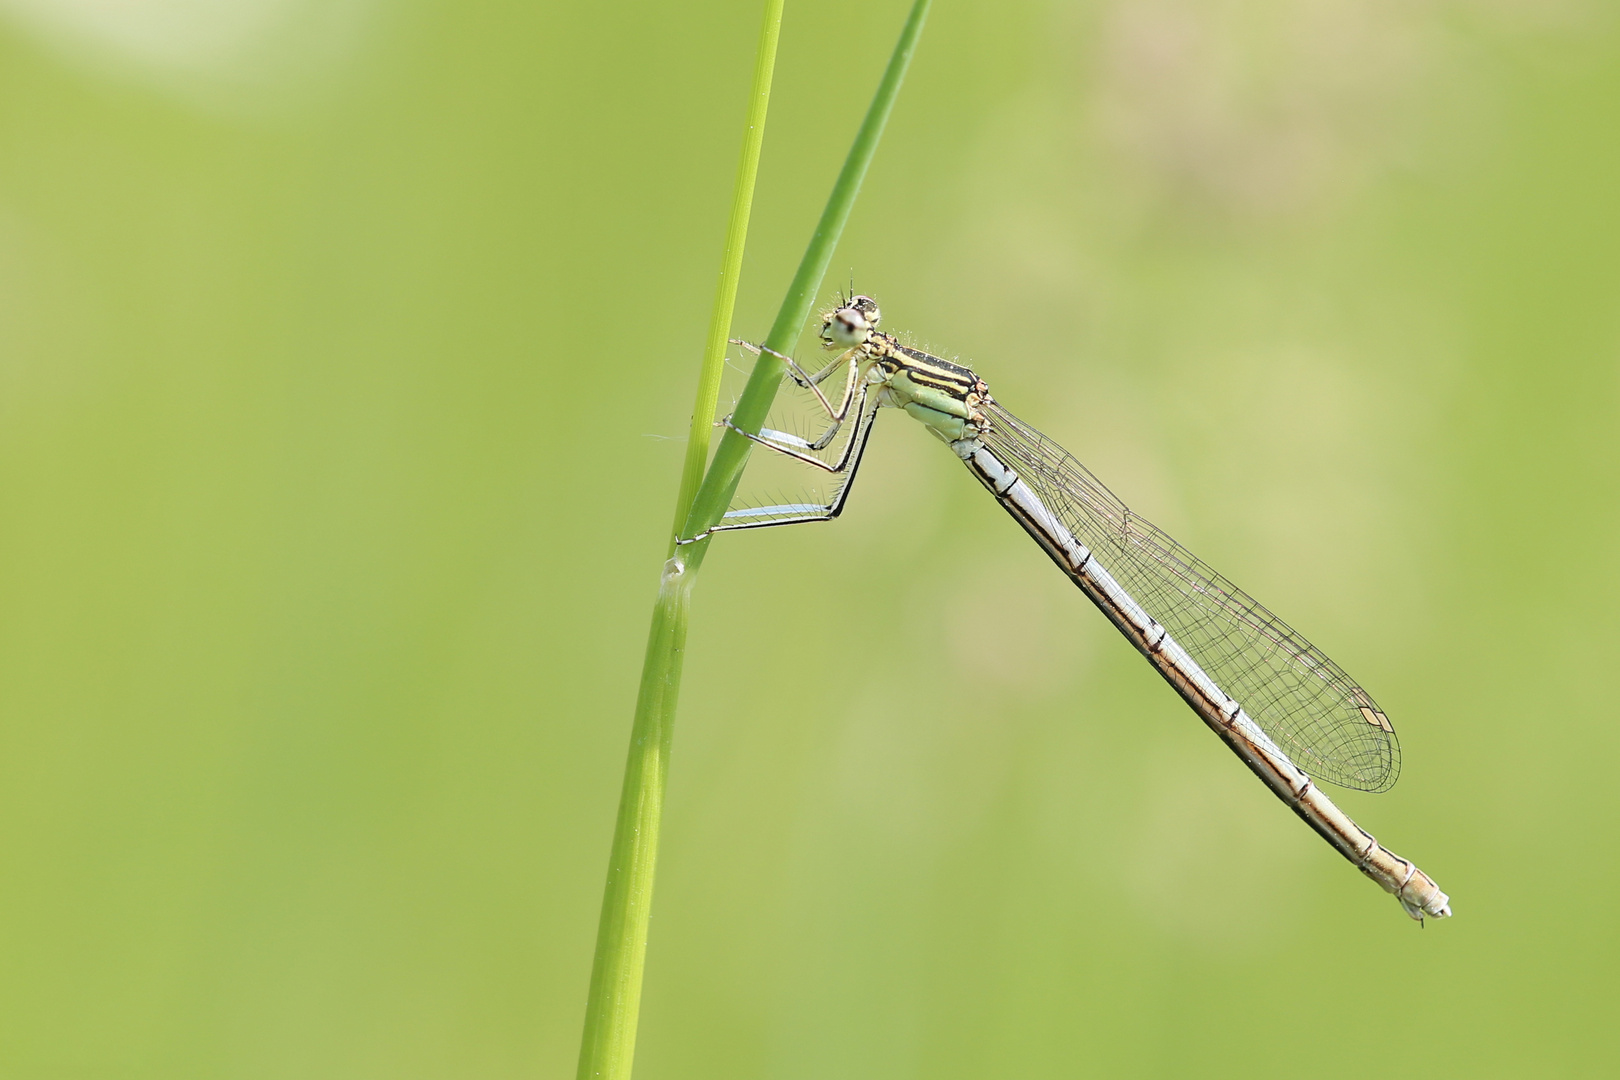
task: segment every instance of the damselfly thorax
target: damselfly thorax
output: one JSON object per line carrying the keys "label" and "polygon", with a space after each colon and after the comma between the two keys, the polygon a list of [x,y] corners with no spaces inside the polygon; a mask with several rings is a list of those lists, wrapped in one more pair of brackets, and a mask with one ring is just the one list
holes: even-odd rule
{"label": "damselfly thorax", "polygon": [[858,296],[823,316],[822,336],[825,348],[836,349],[852,344],[848,354],[863,369],[865,381],[878,387],[878,405],[901,408],[947,443],[954,443],[970,435],[983,432],[989,424],[981,406],[992,400],[986,382],[969,368],[903,344],[895,336],[875,329],[880,310],[870,297]]}

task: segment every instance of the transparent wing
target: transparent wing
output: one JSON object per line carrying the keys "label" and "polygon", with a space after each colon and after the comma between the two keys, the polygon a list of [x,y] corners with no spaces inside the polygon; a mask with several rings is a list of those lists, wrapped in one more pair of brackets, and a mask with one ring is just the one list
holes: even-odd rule
{"label": "transparent wing", "polygon": [[1132,512],[1067,451],[991,402],[984,407],[992,425],[985,444],[1017,466],[1019,474],[1136,600],[1309,776],[1349,788],[1374,792],[1388,790],[1398,778],[1400,763],[1398,740],[1384,712],[1341,668],[1270,611],[1207,566],[1161,530]]}

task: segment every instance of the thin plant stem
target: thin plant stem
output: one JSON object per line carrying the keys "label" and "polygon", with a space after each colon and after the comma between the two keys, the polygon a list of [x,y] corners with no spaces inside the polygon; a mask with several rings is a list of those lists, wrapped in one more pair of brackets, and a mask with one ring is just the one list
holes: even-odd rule
{"label": "thin plant stem", "polygon": [[[734,428],[757,433],[765,419],[782,378],[785,366],[774,354],[792,355],[885,127],[919,39],[932,0],[915,0],[876,92],[832,190],[827,203],[731,419],[693,503],[681,533],[683,537],[699,536],[720,521],[737,487],[752,444]],[[700,567],[710,541],[706,538],[689,545],[683,555],[690,571]]]}
{"label": "thin plant stem", "polygon": [[[628,1080],[631,1076],[671,737],[684,658],[692,586],[708,546],[708,538],[676,549],[665,562],[652,618],[603,901],[578,1072],[578,1080]],[[694,483],[706,453],[750,206],[783,0],[768,0],[732,214],[677,507],[680,536],[695,536],[720,520],[740,478],[750,443],[728,427],[701,484]],[[888,65],[765,344],[769,350],[788,354],[795,345],[875,151],[917,42],[931,0],[915,0]],[[733,415],[733,424],[756,432],[765,418],[783,373],[782,361],[763,351]]]}
{"label": "thin plant stem", "polygon": [[[652,617],[604,891],[577,1073],[578,1080],[629,1080],[632,1071],[672,729],[684,656],[692,577],[678,561],[667,559]],[[763,15],[718,283],[699,380],[668,553],[674,552],[675,531],[687,517],[706,462],[742,262],[766,119],[785,0],[766,0]]]}
{"label": "thin plant stem", "polygon": [[581,1080],[629,1080],[632,1070],[652,898],[673,724],[684,657],[693,575],[687,573],[676,559],[667,560],[652,618],[606,882],[577,1077]]}
{"label": "thin plant stem", "polygon": [[675,543],[703,477],[711,442],[712,422],[716,410],[746,242],[752,200],[758,169],[782,17],[784,0],[767,0],[759,41],[745,129],[717,287],[692,416],[685,460],[667,556],[674,553]]}

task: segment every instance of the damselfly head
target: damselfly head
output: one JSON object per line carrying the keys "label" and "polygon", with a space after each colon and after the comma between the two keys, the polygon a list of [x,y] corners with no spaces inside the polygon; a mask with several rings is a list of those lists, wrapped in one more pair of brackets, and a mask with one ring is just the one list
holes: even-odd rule
{"label": "damselfly head", "polygon": [[863,344],[880,321],[880,311],[876,302],[869,296],[855,295],[834,310],[824,315],[821,336],[825,346],[832,348],[847,348]]}

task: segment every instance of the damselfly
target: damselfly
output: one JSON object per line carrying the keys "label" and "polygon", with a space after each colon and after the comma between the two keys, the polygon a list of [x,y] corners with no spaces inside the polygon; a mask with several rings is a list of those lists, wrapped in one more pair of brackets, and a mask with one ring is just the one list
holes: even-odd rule
{"label": "damselfly", "polygon": [[[1450,916],[1448,896],[1411,862],[1390,852],[1334,805],[1311,777],[1361,791],[1387,791],[1400,772],[1399,746],[1391,724],[1369,693],[1289,626],[1125,505],[1067,451],[1001,407],[974,371],[904,344],[878,328],[880,310],[871,297],[856,295],[822,317],[821,340],[840,355],[813,375],[782,355],[790,379],[816,397],[828,424],[815,439],[769,428],[741,433],[761,446],[831,474],[835,483],[826,502],[795,502],[729,510],[711,532],[827,520],[839,516],[878,412],[884,405],[902,409],[947,444],[1008,512],[1206,723],[1277,796],[1362,872],[1392,894],[1413,919]],[[834,385],[836,402],[822,388]]]}

